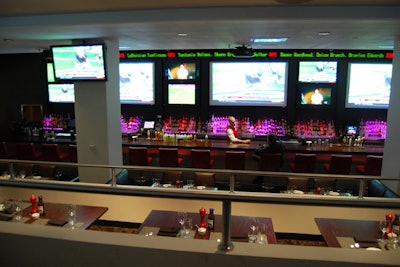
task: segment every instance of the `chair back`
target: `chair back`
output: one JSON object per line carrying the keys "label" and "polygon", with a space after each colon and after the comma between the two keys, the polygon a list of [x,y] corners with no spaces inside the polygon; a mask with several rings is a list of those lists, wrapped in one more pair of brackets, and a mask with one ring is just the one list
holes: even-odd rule
{"label": "chair back", "polygon": [[22,173],[20,172],[23,171],[25,172],[25,177],[34,175],[35,173],[35,168],[34,170],[35,165],[34,164],[16,163],[15,166],[15,175],[18,176]]}
{"label": "chair back", "polygon": [[12,153],[9,151],[7,143],[4,141],[0,143],[0,158],[2,159],[6,159],[15,158],[15,153]]}
{"label": "chair back", "polygon": [[146,166],[150,165],[152,161],[152,157],[149,157],[148,154],[148,149],[145,147],[129,147],[129,164],[132,165]]}
{"label": "chair back", "polygon": [[260,155],[259,166],[259,170],[264,171],[280,171],[282,164],[283,159],[281,154],[279,153],[263,153]]}
{"label": "chair back", "polygon": [[309,190],[309,178],[292,177],[288,177],[288,189],[290,186],[293,190],[294,189],[300,190],[304,192],[308,192]]}
{"label": "chair back", "polygon": [[[331,155],[330,162],[327,168],[328,173],[333,174],[349,174],[351,169],[352,161],[352,155]],[[324,167],[326,170],[325,166]]]}
{"label": "chair back", "polygon": [[206,149],[192,149],[191,152],[191,162],[192,168],[201,168],[210,169],[213,165],[215,160],[211,159],[211,151]]}
{"label": "chair back", "polygon": [[35,166],[36,172],[36,174],[43,177],[54,178],[55,178],[56,174],[56,167],[53,165],[37,165]]}
{"label": "chair back", "polygon": [[225,154],[225,169],[240,170],[245,170],[246,166],[246,152],[244,151],[226,151]]}
{"label": "chair back", "polygon": [[77,145],[70,144],[69,146],[68,144],[68,148],[70,159],[71,162],[76,163],[78,162],[77,149]]}
{"label": "chair back", "polygon": [[162,167],[178,167],[182,164],[183,160],[183,158],[179,158],[178,155],[178,149],[176,148],[164,148],[160,147],[159,150],[159,166]]}
{"label": "chair back", "polygon": [[368,155],[366,159],[364,171],[365,176],[366,175],[373,175],[380,176],[381,174],[382,164],[383,160],[383,156],[380,156]]}
{"label": "chair back", "polygon": [[182,180],[183,171],[166,171],[162,173],[162,177],[161,182],[163,184],[173,184],[177,181],[175,180]]}
{"label": "chair back", "polygon": [[69,155],[65,153],[61,153],[60,149],[58,144],[42,144],[43,160],[48,161],[53,161],[57,162],[58,161],[62,161],[67,158],[69,157]]}
{"label": "chair back", "polygon": [[316,158],[316,154],[305,154],[297,153],[295,156],[295,160],[293,165],[291,165],[292,171],[298,173],[313,173],[315,172]]}
{"label": "chair back", "polygon": [[334,179],[321,178],[317,178],[315,179],[314,180],[314,189],[318,188],[324,188],[326,190],[335,190],[336,182],[336,180]]}
{"label": "chair back", "polygon": [[36,160],[40,158],[41,157],[41,153],[37,151],[36,150],[34,143],[29,142],[27,143],[17,143],[16,146],[16,150],[17,158],[21,160]]}
{"label": "chair back", "polygon": [[213,173],[200,172],[196,172],[195,175],[195,185],[198,186],[214,187],[215,185],[215,174]]}

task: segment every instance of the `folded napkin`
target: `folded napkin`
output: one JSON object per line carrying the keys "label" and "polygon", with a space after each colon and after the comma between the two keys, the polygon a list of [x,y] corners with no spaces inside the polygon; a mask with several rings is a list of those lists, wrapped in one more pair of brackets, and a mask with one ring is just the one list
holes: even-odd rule
{"label": "folded napkin", "polygon": [[180,229],[179,227],[160,227],[159,231],[157,235],[162,236],[169,236],[176,237],[176,236]]}
{"label": "folded napkin", "polygon": [[55,226],[63,226],[68,222],[65,220],[51,219],[49,220],[48,220],[47,224]]}

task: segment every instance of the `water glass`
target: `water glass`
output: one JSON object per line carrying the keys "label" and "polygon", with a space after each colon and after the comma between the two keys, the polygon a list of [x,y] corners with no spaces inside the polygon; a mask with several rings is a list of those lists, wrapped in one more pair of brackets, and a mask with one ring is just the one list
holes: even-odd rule
{"label": "water glass", "polygon": [[76,229],[77,227],[77,214],[76,205],[74,204],[70,204],[68,207],[67,213],[68,219],[68,227],[72,229]]}
{"label": "water glass", "polygon": [[187,185],[189,189],[194,188],[194,180],[190,179],[188,180],[187,181]]}
{"label": "water glass", "polygon": [[183,225],[183,236],[181,237],[186,238],[191,238],[191,237],[190,233],[191,235],[192,225],[192,219],[190,218],[185,218]]}
{"label": "water glass", "polygon": [[257,239],[258,232],[259,228],[259,223],[257,219],[258,218],[251,218],[249,224],[250,231],[249,234],[249,242],[256,243]]}
{"label": "water glass", "polygon": [[19,222],[21,221],[22,217],[22,208],[19,202],[15,201],[17,202],[14,202],[14,221]]}
{"label": "water glass", "polygon": [[266,231],[266,225],[263,223],[259,223],[258,226],[258,232],[257,243],[260,244],[267,244]]}

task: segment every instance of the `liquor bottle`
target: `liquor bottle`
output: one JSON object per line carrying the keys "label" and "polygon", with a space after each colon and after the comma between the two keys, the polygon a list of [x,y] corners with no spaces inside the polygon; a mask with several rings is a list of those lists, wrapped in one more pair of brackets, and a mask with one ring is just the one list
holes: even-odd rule
{"label": "liquor bottle", "polygon": [[208,216],[208,230],[214,230],[215,217],[214,213],[214,209],[212,208],[210,208],[210,212]]}
{"label": "liquor bottle", "polygon": [[42,196],[39,196],[38,201],[38,211],[40,215],[41,216],[45,215],[45,209],[44,205],[43,198]]}
{"label": "liquor bottle", "polygon": [[400,234],[400,214],[396,214],[395,217],[395,218],[392,224],[392,229],[393,233],[395,233],[398,237]]}

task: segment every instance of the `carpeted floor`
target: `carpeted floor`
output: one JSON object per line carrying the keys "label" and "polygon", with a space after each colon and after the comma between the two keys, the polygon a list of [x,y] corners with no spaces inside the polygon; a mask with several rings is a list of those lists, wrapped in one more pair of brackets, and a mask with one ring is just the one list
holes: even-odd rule
{"label": "carpeted floor", "polygon": [[[315,246],[326,247],[326,244],[321,235],[296,234],[292,233],[276,233],[277,244],[294,245],[307,246]],[[135,234],[141,223],[133,223],[113,221],[98,220],[87,229],[89,230],[115,232]]]}

